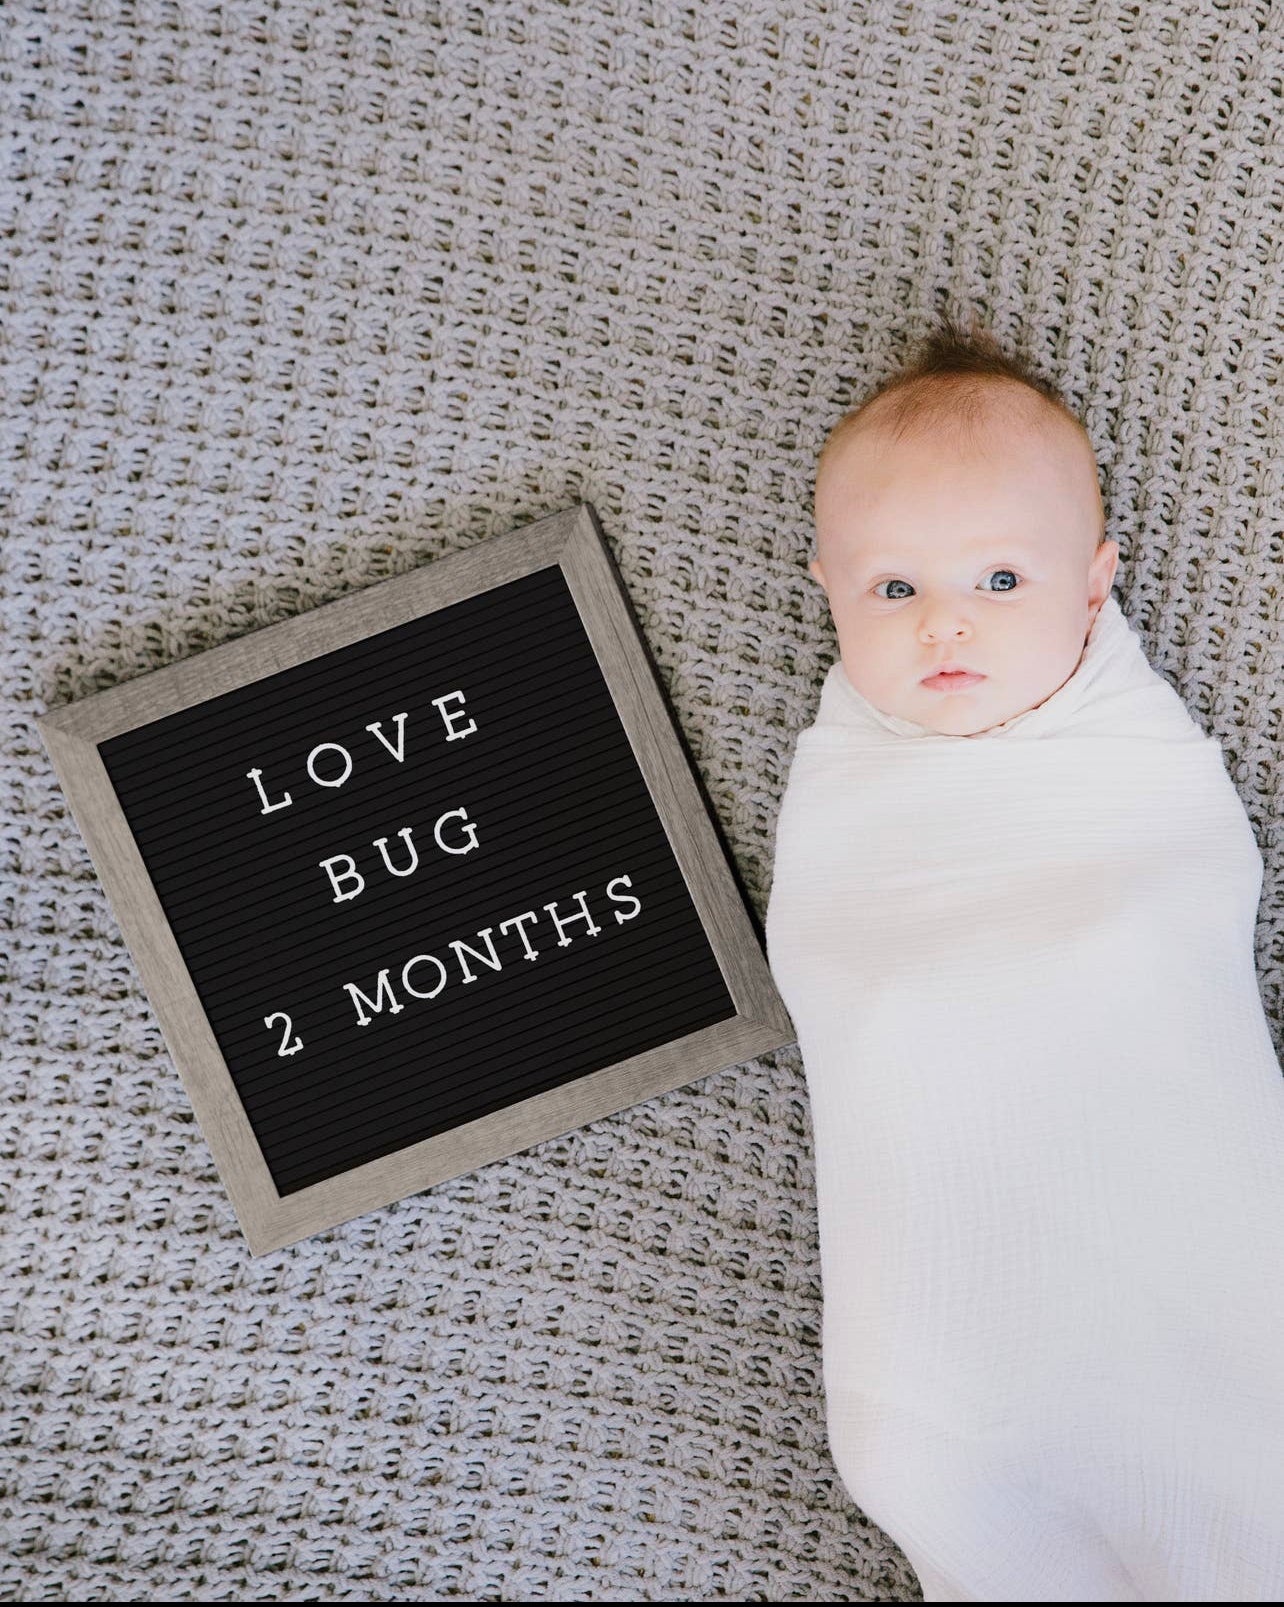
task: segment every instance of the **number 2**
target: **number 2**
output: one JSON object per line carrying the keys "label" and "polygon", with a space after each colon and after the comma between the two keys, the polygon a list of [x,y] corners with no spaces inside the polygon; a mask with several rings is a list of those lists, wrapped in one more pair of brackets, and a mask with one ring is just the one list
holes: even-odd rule
{"label": "number 2", "polygon": [[301,1038],[296,1032],[293,1043],[288,1043],[292,1027],[291,1017],[283,1011],[278,1011],[264,1017],[264,1026],[271,1027],[274,1021],[282,1020],[285,1024],[281,1045],[277,1052],[279,1057],[292,1054],[303,1048],[303,1043]]}

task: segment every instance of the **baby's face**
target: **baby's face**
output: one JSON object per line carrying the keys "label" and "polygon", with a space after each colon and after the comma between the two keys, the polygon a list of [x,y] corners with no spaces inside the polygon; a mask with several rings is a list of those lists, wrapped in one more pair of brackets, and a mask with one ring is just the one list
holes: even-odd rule
{"label": "baby's face", "polygon": [[[1075,670],[1097,611],[1110,593],[1119,553],[1117,542],[1101,542],[1102,511],[1092,447],[1071,424],[1016,429],[984,446],[959,446],[930,434],[895,442],[878,430],[858,431],[826,462],[816,488],[817,557],[809,567],[828,595],[844,669],[852,684],[875,708],[947,735],[976,735],[1044,702]],[[962,665],[981,679],[929,682],[932,672],[947,662]]]}

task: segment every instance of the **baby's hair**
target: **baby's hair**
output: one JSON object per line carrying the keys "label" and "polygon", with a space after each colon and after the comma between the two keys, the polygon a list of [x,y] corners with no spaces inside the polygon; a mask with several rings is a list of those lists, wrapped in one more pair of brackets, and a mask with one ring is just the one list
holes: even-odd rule
{"label": "baby's hair", "polygon": [[827,436],[816,463],[816,482],[826,462],[858,429],[871,427],[894,440],[917,431],[945,428],[955,438],[975,438],[987,429],[1032,426],[1047,421],[1049,406],[1089,437],[1059,388],[1023,357],[1006,352],[991,333],[973,320],[966,330],[948,314],[938,314],[937,323],[921,341],[912,357],[839,419]]}

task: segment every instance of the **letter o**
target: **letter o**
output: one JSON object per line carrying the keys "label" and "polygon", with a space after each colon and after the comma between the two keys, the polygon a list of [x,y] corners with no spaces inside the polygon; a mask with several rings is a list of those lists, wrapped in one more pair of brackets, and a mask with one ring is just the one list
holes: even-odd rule
{"label": "letter o", "polygon": [[[429,954],[421,954],[412,957],[404,966],[401,979],[403,990],[418,998],[429,999],[434,998],[446,984],[447,974],[445,968],[437,958]],[[412,987],[408,980],[410,968],[421,961],[429,961],[437,966],[441,976],[439,984],[430,992],[422,992]]]}
{"label": "letter o", "polygon": [[[351,774],[353,763],[350,752],[337,743],[322,743],[313,749],[307,760],[307,771],[315,783],[329,787],[341,787]],[[335,779],[328,780],[317,775],[314,768],[314,762],[318,754],[328,749],[339,752],[345,760],[345,768],[342,775]]]}

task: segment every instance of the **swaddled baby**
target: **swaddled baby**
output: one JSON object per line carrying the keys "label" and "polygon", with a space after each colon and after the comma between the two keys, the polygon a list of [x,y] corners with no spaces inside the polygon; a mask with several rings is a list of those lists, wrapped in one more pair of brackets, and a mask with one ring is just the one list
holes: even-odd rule
{"label": "swaddled baby", "polygon": [[769,963],[797,1029],[812,1106],[824,1305],[822,1345],[830,1449],[853,1501],[904,1549],[930,1601],[1284,1600],[1284,1088],[1258,992],[1253,941],[1263,862],[1221,752],[1150,663],[1111,591],[1119,547],[1106,539],[1094,457],[1084,429],[1045,382],[982,335],[963,336],[947,320],[916,365],[835,428],[817,466],[815,576],[827,592],[841,650],[824,681],[815,722],[800,733],[780,815],[766,930]]}

